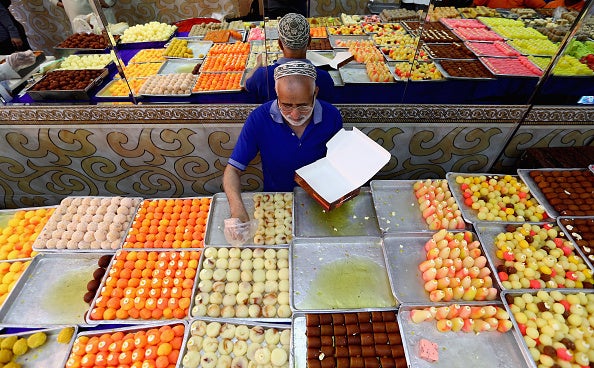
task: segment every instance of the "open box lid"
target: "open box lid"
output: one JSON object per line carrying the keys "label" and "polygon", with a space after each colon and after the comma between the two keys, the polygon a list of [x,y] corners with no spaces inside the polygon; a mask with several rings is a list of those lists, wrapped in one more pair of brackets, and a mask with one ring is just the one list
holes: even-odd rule
{"label": "open box lid", "polygon": [[333,208],[332,204],[356,190],[370,179],[389,161],[391,156],[389,152],[355,127],[350,132],[342,128],[327,144],[328,151],[325,157],[296,171],[296,175],[301,179],[296,182],[304,181],[306,185],[301,185],[309,192],[307,185],[316,194],[309,193],[324,206],[319,197]]}
{"label": "open box lid", "polygon": [[354,56],[348,50],[343,52],[337,52],[333,59],[323,56],[314,52],[310,53],[307,58],[311,61],[314,66],[318,67],[327,65],[333,68],[333,69],[337,69],[354,59]]}

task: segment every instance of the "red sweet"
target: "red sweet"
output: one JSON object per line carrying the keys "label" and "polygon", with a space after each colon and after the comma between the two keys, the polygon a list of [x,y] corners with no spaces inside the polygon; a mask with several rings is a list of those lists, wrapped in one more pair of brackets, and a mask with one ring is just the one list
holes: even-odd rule
{"label": "red sweet", "polygon": [[538,289],[541,288],[541,285],[539,280],[530,280],[530,288],[534,289]]}
{"label": "red sweet", "polygon": [[419,343],[419,357],[425,360],[430,362],[434,362],[438,361],[439,357],[438,355],[437,344],[425,339],[421,339]]}

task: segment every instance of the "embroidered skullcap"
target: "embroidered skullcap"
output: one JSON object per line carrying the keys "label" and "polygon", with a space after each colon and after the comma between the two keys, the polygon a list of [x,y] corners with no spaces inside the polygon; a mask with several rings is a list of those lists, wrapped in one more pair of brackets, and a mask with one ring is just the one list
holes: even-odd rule
{"label": "embroidered skullcap", "polygon": [[295,50],[305,48],[309,40],[310,32],[310,27],[308,21],[303,15],[294,13],[289,13],[282,17],[278,24],[278,28],[279,38],[283,45],[289,49]]}
{"label": "embroidered skullcap", "polygon": [[316,68],[313,64],[301,61],[289,61],[291,62],[284,63],[276,67],[274,71],[274,79],[277,80],[283,77],[294,75],[299,75],[311,78],[315,80],[317,76]]}

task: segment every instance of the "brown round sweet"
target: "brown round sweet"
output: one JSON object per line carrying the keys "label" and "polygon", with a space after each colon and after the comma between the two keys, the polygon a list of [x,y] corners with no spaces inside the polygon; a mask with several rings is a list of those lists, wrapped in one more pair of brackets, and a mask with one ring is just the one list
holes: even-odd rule
{"label": "brown round sweet", "polygon": [[93,278],[96,280],[101,280],[104,275],[106,271],[106,269],[100,267],[96,269],[93,274]]}
{"label": "brown round sweet", "polygon": [[88,292],[84,294],[83,299],[85,303],[89,303],[90,304],[93,299],[95,295],[96,291],[88,291]]}
{"label": "brown round sweet", "polygon": [[94,280],[90,280],[87,284],[87,290],[91,292],[96,292],[100,284],[100,281],[93,279]]}
{"label": "brown round sweet", "polygon": [[105,268],[108,266],[111,261],[112,257],[112,255],[104,255],[100,257],[98,261],[98,266],[104,268]]}
{"label": "brown round sweet", "polygon": [[545,171],[547,170],[530,171],[529,174],[537,185],[551,206],[562,216],[577,216],[590,215],[594,214],[593,208],[589,200],[594,199],[594,194],[591,189],[594,184],[594,174],[589,170],[576,169],[578,170],[557,170]]}

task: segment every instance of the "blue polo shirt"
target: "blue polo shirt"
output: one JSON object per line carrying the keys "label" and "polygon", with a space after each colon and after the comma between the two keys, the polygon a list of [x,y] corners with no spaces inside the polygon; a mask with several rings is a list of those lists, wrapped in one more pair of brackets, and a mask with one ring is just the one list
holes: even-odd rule
{"label": "blue polo shirt", "polygon": [[327,151],[326,144],[342,127],[342,119],[338,110],[332,105],[324,101],[316,100],[312,119],[299,139],[283,119],[275,99],[263,104],[250,113],[243,127],[228,163],[243,171],[259,152],[261,157],[264,182],[264,191],[278,191],[282,192],[291,191],[297,185],[294,180],[295,170],[314,162],[319,159],[325,157]]}
{"label": "blue polo shirt", "polygon": [[[276,99],[277,97],[275,89],[274,72],[275,68],[280,65],[290,61],[303,61],[308,63],[312,63],[307,59],[291,59],[283,57],[279,59],[272,65],[265,67],[259,67],[250,78],[245,83],[246,90],[255,96],[258,103]],[[316,84],[319,88],[318,97],[320,100],[332,102],[333,100],[334,88],[334,81],[327,71],[316,67],[317,75]]]}

